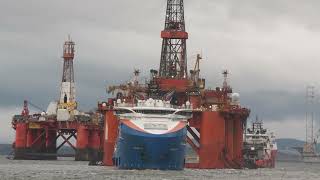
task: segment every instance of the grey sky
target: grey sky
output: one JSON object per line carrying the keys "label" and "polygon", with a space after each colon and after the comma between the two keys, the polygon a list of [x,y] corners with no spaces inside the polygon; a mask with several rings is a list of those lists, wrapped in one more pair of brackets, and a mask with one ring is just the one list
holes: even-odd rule
{"label": "grey sky", "polygon": [[[0,109],[1,115],[0,142],[10,142],[14,131],[10,127],[10,119],[13,113],[19,113],[24,98],[45,108],[50,101],[58,96],[62,64],[62,45],[69,33],[76,44],[75,75],[77,90],[77,98],[82,109],[87,110],[95,107],[97,101],[106,98],[105,89],[107,85],[123,82],[129,79],[134,68],[141,68],[145,77],[151,68],[158,68],[161,44],[160,32],[163,28],[166,0],[144,0],[134,1],[130,0],[86,1],[68,1],[64,0],[50,1],[32,0],[28,1],[4,0],[0,2],[0,85]],[[236,91],[240,93],[242,103],[252,109],[252,115],[258,114],[264,120],[267,127],[275,130],[279,137],[293,137],[304,139],[304,98],[306,85],[311,83],[320,88],[318,81],[320,62],[320,54],[318,49],[320,42],[320,2],[316,0],[312,1],[288,0],[228,0],[224,1],[210,0],[185,0],[185,16],[187,29],[190,38],[187,43],[189,68],[193,65],[196,53],[202,52],[204,57],[201,67],[202,76],[206,78],[208,87],[214,87],[222,83],[221,71],[226,68],[231,71],[230,82]]]}

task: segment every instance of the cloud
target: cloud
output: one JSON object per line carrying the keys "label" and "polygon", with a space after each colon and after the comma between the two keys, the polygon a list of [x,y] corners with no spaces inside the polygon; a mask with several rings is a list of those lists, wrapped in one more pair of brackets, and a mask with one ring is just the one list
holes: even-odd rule
{"label": "cloud", "polygon": [[[131,78],[133,69],[138,68],[142,70],[142,79],[148,76],[149,69],[159,67],[161,45],[160,32],[163,28],[166,0],[152,1],[148,0],[132,1],[123,1],[111,0],[92,3],[82,0],[76,2],[60,0],[49,2],[34,0],[24,2],[12,1],[0,1],[0,55],[0,85],[0,107],[6,108],[6,113],[20,113],[7,110],[13,107],[20,107],[24,98],[45,109],[49,102],[58,98],[62,64],[62,44],[69,33],[76,44],[75,75],[77,90],[77,98],[81,109],[86,110],[94,108],[98,100],[104,100],[109,96],[104,92],[107,85],[122,83]],[[221,70],[229,69],[231,74],[229,81],[235,91],[241,93],[241,102],[252,109],[252,114],[259,114],[267,123],[284,122],[291,118],[298,120],[304,117],[304,95],[306,85],[317,81],[320,65],[318,47],[320,40],[319,26],[320,2],[313,0],[308,2],[296,0],[273,0],[269,1],[233,0],[222,1],[214,0],[202,0],[200,1],[185,1],[185,16],[187,29],[190,38],[187,42],[188,51],[188,64],[191,69],[195,59],[195,54],[201,52],[204,57],[201,63],[201,75],[206,78],[207,86],[213,88],[222,84]],[[299,131],[304,132],[303,128]]]}
{"label": "cloud", "polygon": [[278,138],[293,138],[301,140],[305,140],[305,126],[302,125],[306,122],[302,119],[297,119],[294,117],[289,117],[285,119],[284,119],[281,121],[268,121],[266,120],[267,123],[265,123],[264,127],[268,129],[268,132],[273,132],[277,139]]}
{"label": "cloud", "polygon": [[1,118],[0,124],[1,128],[0,133],[0,143],[13,143],[15,135],[15,131],[11,126],[11,121],[14,114],[16,114],[22,110],[16,107],[1,107],[0,105],[0,120]]}

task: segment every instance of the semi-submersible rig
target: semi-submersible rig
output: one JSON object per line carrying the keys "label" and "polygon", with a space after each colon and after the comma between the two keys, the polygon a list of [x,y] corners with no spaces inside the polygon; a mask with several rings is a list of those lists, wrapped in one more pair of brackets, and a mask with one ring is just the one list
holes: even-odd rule
{"label": "semi-submersible rig", "polygon": [[[75,52],[75,44],[70,38],[64,43],[63,50],[63,71],[60,89],[60,96],[59,100],[51,102],[46,110],[36,114],[29,114],[29,110],[28,105],[35,105],[25,100],[23,109],[21,115],[15,115],[12,120],[12,126],[16,131],[15,141],[13,144],[14,149],[13,158],[16,159],[57,159],[57,151],[66,144],[73,148],[75,152],[75,160],[84,160],[95,159],[101,151],[100,146],[102,129],[102,125],[99,122],[99,115],[96,113],[85,113],[77,110],[77,104],[76,100],[73,64]],[[59,145],[56,143],[62,141]],[[41,109],[36,106],[34,107]]]}
{"label": "semi-submersible rig", "polygon": [[[98,103],[98,113],[88,114],[76,111],[76,105],[73,78],[64,78],[65,74],[73,77],[73,69],[72,65],[74,54],[74,44],[71,40],[66,42],[64,49],[64,74],[62,80],[60,101],[51,105],[46,112],[34,116],[29,114],[26,105],[22,114],[13,118],[13,126],[16,131],[15,150],[14,159],[57,159],[56,151],[66,143],[76,150],[76,160],[86,160],[99,157],[99,152],[103,152],[103,165],[110,166],[114,165],[113,157],[118,136],[118,119],[114,112],[114,104],[119,99],[126,102],[131,102],[149,97],[165,98],[168,94],[172,97],[170,102],[175,105],[180,106],[187,101],[192,105],[192,118],[188,120],[186,140],[197,154],[198,158],[197,162],[190,163],[186,162],[184,167],[193,168],[243,168],[243,137],[244,125],[249,114],[249,110],[240,106],[238,93],[233,93],[232,87],[227,83],[228,70],[223,72],[224,78],[223,85],[213,90],[205,88],[205,79],[200,78],[200,64],[201,56],[198,54],[194,69],[187,71],[187,59],[186,42],[189,36],[185,28],[183,0],[168,0],[167,5],[164,30],[161,32],[162,46],[159,70],[150,70],[150,79],[146,84],[141,84],[135,79],[128,83],[109,87],[108,92],[116,94],[115,98],[109,98],[108,101]],[[56,139],[61,136],[64,142],[57,147]],[[73,136],[76,140],[76,146],[69,141]],[[98,123],[101,116],[104,123]],[[135,71],[137,77],[140,71]]]}

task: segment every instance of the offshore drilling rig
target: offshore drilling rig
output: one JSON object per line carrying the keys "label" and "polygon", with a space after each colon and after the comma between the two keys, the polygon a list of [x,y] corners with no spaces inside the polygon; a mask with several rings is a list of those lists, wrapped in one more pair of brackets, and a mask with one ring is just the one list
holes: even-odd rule
{"label": "offshore drilling rig", "polygon": [[305,106],[306,110],[306,115],[305,119],[306,127],[306,138],[305,143],[302,149],[300,151],[299,147],[298,150],[301,154],[302,156],[302,160],[307,163],[320,163],[320,154],[319,154],[317,145],[320,134],[320,130],[315,131],[316,123],[315,121],[316,117],[315,108],[316,100],[315,87],[310,85],[306,87],[306,102]]}
{"label": "offshore drilling rig", "polygon": [[[100,151],[101,151],[100,142],[102,131],[101,125],[99,125],[99,118],[93,114],[89,114],[77,111],[77,103],[75,97],[75,89],[73,63],[74,62],[75,44],[70,38],[64,43],[63,50],[63,73],[61,83],[59,100],[50,103],[46,111],[42,111],[41,113],[29,114],[28,104],[32,104],[24,100],[24,106],[21,115],[15,115],[12,120],[12,126],[16,131],[16,138],[14,144],[14,159],[57,159],[57,152],[63,145],[67,144],[75,150],[75,160],[82,160],[95,159]],[[60,138],[63,142],[57,146],[57,141]],[[76,144],[72,144],[71,138],[75,138]]]}
{"label": "offshore drilling rig", "polygon": [[217,87],[215,90],[205,89],[205,79],[200,78],[200,62],[201,56],[198,54],[194,70],[190,70],[190,76],[187,70],[187,59],[186,42],[188,38],[188,34],[185,29],[184,12],[184,5],[183,0],[168,0],[165,19],[165,25],[164,29],[161,33],[162,45],[159,70],[150,70],[151,78],[146,84],[139,84],[137,81],[115,86],[110,86],[108,91],[116,94],[116,98],[109,98],[107,102],[98,103],[98,108],[105,118],[104,157],[104,165],[113,166],[112,158],[118,136],[118,121],[113,112],[113,106],[117,99],[121,99],[126,102],[135,102],[137,97],[142,98],[156,97],[157,98],[164,98],[168,94],[172,95],[171,103],[175,105],[181,106],[184,102],[189,101],[193,108],[193,118],[188,120],[188,136],[187,140],[198,156],[198,162],[188,163],[184,165],[189,168],[202,168],[206,169],[219,168],[243,168],[243,162],[242,150],[243,142],[243,135],[244,125],[249,114],[250,110],[240,106],[239,97],[239,93],[234,93],[227,80],[229,74],[227,70],[223,71],[224,80],[221,87]]}
{"label": "offshore drilling rig", "polygon": [[[224,80],[221,86],[213,90],[205,88],[205,80],[200,75],[200,61],[202,57],[198,54],[194,68],[188,74],[187,65],[187,57],[186,42],[189,36],[185,28],[183,0],[168,0],[165,19],[165,27],[161,33],[162,45],[160,60],[160,66],[158,70],[150,69],[150,80],[145,84],[139,84],[138,79],[139,71],[135,71],[135,77],[132,82],[115,86],[110,86],[108,92],[116,93],[116,97],[104,102],[98,103],[98,108],[105,120],[103,129],[99,121],[99,115],[80,112],[77,109],[73,68],[75,44],[70,38],[65,42],[63,50],[63,72],[59,100],[50,103],[47,110],[36,114],[30,114],[28,107],[29,102],[25,101],[21,115],[15,115],[12,120],[12,125],[16,132],[16,138],[14,144],[14,159],[57,159],[57,152],[63,145],[67,144],[75,150],[75,160],[97,159],[99,152],[104,151],[103,161],[105,165],[113,166],[112,158],[115,148],[115,144],[118,137],[118,120],[114,114],[113,109],[114,102],[118,99],[130,102],[150,97],[166,99],[169,93],[171,100],[171,104],[180,106],[188,100],[192,106],[193,117],[188,120],[188,136],[187,141],[198,155],[198,162],[186,162],[185,166],[191,168],[239,168],[243,167],[242,157],[243,135],[244,124],[251,111],[240,106],[239,94],[234,93],[228,82],[228,71],[223,71]],[[57,138],[62,139],[62,143],[57,146]],[[71,138],[76,140],[76,144],[72,144]]]}

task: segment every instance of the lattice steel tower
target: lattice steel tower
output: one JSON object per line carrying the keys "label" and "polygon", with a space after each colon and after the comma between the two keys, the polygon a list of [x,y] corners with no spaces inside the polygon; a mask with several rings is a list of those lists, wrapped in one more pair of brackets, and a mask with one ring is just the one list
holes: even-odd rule
{"label": "lattice steel tower", "polygon": [[169,78],[187,78],[187,62],[186,41],[188,38],[188,34],[185,30],[184,11],[184,5],[183,0],[167,0],[167,6],[165,22],[165,27],[161,34],[161,38],[163,39],[162,46],[159,74],[160,77]]}
{"label": "lattice steel tower", "polygon": [[64,44],[63,49],[63,71],[61,87],[60,99],[59,104],[71,104],[75,103],[75,91],[74,74],[73,63],[75,50],[74,49],[75,43],[71,40],[70,35],[67,40]]}
{"label": "lattice steel tower", "polygon": [[314,124],[315,114],[314,109],[315,103],[315,87],[313,86],[307,86],[306,91],[306,132],[306,143],[304,147],[304,153],[315,153],[315,144],[316,140],[314,136]]}

